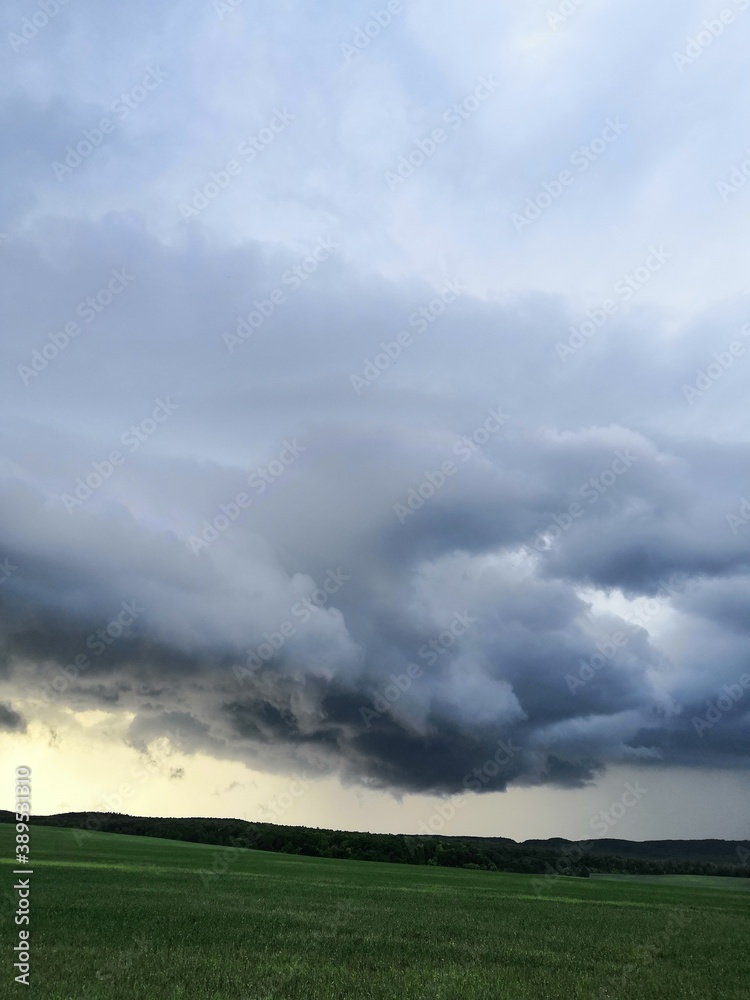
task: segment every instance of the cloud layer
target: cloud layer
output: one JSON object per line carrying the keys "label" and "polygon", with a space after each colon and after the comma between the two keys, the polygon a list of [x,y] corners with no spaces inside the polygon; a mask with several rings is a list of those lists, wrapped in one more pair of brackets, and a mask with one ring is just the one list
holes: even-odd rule
{"label": "cloud layer", "polygon": [[[410,4],[352,57],[347,47],[371,15],[335,4],[324,13],[293,2],[232,10],[135,5],[116,27],[84,2],[61,11],[14,53],[3,79],[3,125],[13,142],[0,167],[4,316],[0,482],[0,667],[12,706],[0,706],[0,728],[21,729],[16,700],[32,713],[55,701],[81,711],[103,706],[134,714],[128,737],[137,747],[172,731],[187,748],[271,771],[340,776],[344,783],[404,792],[498,791],[511,784],[577,787],[618,765],[747,769],[750,743],[748,432],[743,406],[750,353],[750,311],[737,258],[748,195],[717,191],[743,153],[736,125],[740,98],[724,86],[747,33],[741,3],[726,33],[687,66],[674,59],[708,15],[699,3],[670,7],[670,17],[637,3],[650,28],[636,30],[637,15],[591,9],[551,25],[543,3],[506,15],[485,4],[459,16],[448,4]],[[11,3],[3,17],[15,33],[26,9]],[[627,127],[612,139],[606,123],[618,117]]]}

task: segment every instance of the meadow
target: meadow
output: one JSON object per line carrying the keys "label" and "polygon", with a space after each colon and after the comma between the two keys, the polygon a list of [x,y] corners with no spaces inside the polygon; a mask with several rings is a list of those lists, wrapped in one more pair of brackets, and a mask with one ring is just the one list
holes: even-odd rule
{"label": "meadow", "polygon": [[[305,857],[114,834],[89,833],[79,845],[80,831],[32,826],[31,994],[50,1000],[356,1000],[544,1000],[549,997],[570,1000],[746,1000],[750,993],[750,896],[736,880],[684,877],[565,878]],[[3,969],[2,996],[24,989],[13,982],[10,954],[18,930],[13,925],[12,825],[0,824]]]}

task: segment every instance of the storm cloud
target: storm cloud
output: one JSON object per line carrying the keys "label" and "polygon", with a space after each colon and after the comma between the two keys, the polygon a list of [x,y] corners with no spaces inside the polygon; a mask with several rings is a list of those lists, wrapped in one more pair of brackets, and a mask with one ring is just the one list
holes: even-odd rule
{"label": "storm cloud", "polygon": [[[639,3],[650,19],[642,82],[618,59],[608,69],[595,62],[619,15],[587,12],[552,30],[539,3],[522,13],[457,14],[448,4],[414,5],[353,59],[347,58],[357,14],[340,4],[318,13],[298,3],[188,12],[170,3],[131,6],[118,29],[80,1],[19,47],[3,71],[3,130],[15,140],[0,166],[4,336],[0,443],[0,670],[4,693],[28,705],[114,709],[134,715],[127,737],[136,748],[168,735],[185,748],[273,772],[339,776],[343,783],[404,793],[502,790],[511,785],[582,786],[621,763],[737,770],[750,766],[750,523],[747,397],[750,305],[735,258],[750,195],[736,192],[733,210],[715,189],[741,152],[742,137],[718,138],[740,105],[723,87],[748,29],[741,23],[690,71],[715,74],[699,84],[673,61],[702,5],[670,6],[675,24]],[[594,142],[615,113],[629,126],[580,173],[571,157]],[[715,142],[709,152],[686,123],[691,108]],[[480,70],[498,78],[497,90],[472,102]],[[23,5],[11,3],[2,15],[10,32],[23,22]],[[0,727],[20,729],[22,717],[0,705]],[[87,54],[62,75],[66,53]],[[567,165],[576,183],[551,183]]]}

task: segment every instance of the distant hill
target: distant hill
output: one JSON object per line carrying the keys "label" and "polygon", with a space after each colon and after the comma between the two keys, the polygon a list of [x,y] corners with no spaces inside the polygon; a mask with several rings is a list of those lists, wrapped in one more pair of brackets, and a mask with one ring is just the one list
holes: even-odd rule
{"label": "distant hill", "polygon": [[[137,817],[114,813],[78,812],[32,817],[31,824],[71,828],[82,831],[76,835],[85,844],[86,831],[100,831],[212,844],[227,848],[238,847],[311,856],[547,874],[586,876],[591,873],[667,874],[703,874],[750,877],[750,841],[694,840],[651,841],[639,842],[612,839],[578,842],[563,839],[531,840],[520,843],[501,837],[376,834],[247,822],[239,819]],[[15,823],[15,814],[0,809],[0,822]]]}
{"label": "distant hill", "polygon": [[523,842],[523,846],[546,849],[560,849],[565,845],[586,845],[587,852],[596,855],[610,855],[622,858],[633,858],[658,861],[679,860],[699,862],[704,861],[719,864],[738,864],[743,857],[745,865],[750,863],[750,841],[728,841],[715,839],[695,840],[664,840],[639,842],[615,839],[599,839],[587,842],[579,841],[570,841],[559,838],[545,840],[528,840]]}

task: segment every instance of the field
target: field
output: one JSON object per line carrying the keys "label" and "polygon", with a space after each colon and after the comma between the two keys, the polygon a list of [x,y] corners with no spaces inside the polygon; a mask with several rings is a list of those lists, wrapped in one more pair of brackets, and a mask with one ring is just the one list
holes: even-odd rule
{"label": "field", "polygon": [[669,886],[682,886],[702,889],[713,888],[727,890],[750,891],[750,879],[737,877],[722,877],[685,874],[677,875],[632,875],[610,874],[593,874],[591,878],[612,881],[627,882],[633,884]]}
{"label": "field", "polygon": [[[546,998],[636,1000],[746,1000],[750,992],[750,894],[718,887],[723,880],[692,878],[690,886],[626,878],[571,879],[333,860],[227,849],[146,838],[93,833],[79,847],[71,830],[32,827],[31,994],[50,1000],[338,1000],[542,1000]],[[12,920],[12,826],[0,823],[4,996],[15,987],[8,957],[16,936]],[[214,865],[224,873],[205,875]]]}

